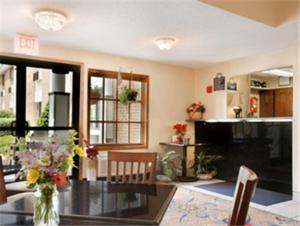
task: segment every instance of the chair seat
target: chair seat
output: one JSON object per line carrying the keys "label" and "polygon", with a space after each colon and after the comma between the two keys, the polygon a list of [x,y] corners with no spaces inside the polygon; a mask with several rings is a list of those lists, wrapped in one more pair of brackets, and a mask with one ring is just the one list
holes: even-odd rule
{"label": "chair seat", "polygon": [[7,201],[8,203],[11,202],[15,202],[17,200],[29,195],[32,195],[33,198],[34,194],[33,192],[23,192],[21,193],[20,193],[13,195],[7,197]]}
{"label": "chair seat", "polygon": [[26,182],[27,181],[20,181],[18,182],[10,183],[5,185],[8,197],[9,196],[14,195],[19,193],[28,192],[33,192],[37,189],[30,189],[26,187],[28,186]]}

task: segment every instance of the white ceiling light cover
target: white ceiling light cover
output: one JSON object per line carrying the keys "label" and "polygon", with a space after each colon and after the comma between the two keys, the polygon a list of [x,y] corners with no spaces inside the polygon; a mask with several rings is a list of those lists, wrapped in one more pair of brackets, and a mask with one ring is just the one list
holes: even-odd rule
{"label": "white ceiling light cover", "polygon": [[67,20],[66,16],[58,12],[57,12],[50,10],[43,10],[36,12],[34,16],[35,22],[43,29],[49,31],[58,31],[62,29],[67,21]]}
{"label": "white ceiling light cover", "polygon": [[155,42],[159,49],[164,50],[170,50],[172,47],[177,41],[178,40],[174,37],[166,36],[162,36],[164,37],[159,37],[155,39]]}

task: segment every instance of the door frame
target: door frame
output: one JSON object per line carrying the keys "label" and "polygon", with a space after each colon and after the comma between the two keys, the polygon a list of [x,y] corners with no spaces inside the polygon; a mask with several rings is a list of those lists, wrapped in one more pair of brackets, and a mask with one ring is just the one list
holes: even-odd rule
{"label": "door frame", "polygon": [[[25,135],[26,130],[65,130],[74,129],[79,132],[80,143],[81,143],[82,115],[82,99],[83,89],[81,89],[81,76],[83,68],[83,63],[77,62],[67,61],[22,55],[16,54],[4,53],[0,52],[0,64],[6,64],[16,66],[16,127],[12,130],[12,128],[3,128],[0,130],[9,130],[11,131],[15,130],[17,138]],[[26,121],[26,67],[31,67],[51,69],[56,72],[61,72],[71,71],[73,72],[72,81],[72,125],[69,127],[26,127],[25,123]],[[79,175],[78,168],[73,167],[73,177],[78,178]],[[78,165],[79,163],[79,158],[75,157],[75,164]]]}

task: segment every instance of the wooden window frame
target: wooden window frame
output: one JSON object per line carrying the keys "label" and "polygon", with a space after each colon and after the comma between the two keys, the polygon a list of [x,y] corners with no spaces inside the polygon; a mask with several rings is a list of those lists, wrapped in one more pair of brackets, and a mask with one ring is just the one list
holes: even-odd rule
{"label": "wooden window frame", "polygon": [[95,99],[103,101],[108,100],[116,102],[116,110],[118,103],[118,91],[116,91],[116,98],[105,98],[104,96],[97,98],[91,98],[90,93],[91,81],[91,77],[110,78],[118,79],[118,71],[113,71],[94,69],[88,69],[87,106],[88,111],[87,120],[87,138],[90,142],[90,125],[92,122],[102,124],[102,129],[105,122],[115,124],[117,129],[118,123],[125,123],[129,125],[133,123],[137,124],[138,122],[141,126],[141,143],[136,144],[130,143],[130,126],[128,129],[128,144],[90,144],[96,147],[99,151],[103,150],[107,151],[108,150],[136,149],[143,149],[148,148],[148,139],[149,117],[149,76],[145,75],[137,74],[126,73],[122,72],[122,79],[132,81],[138,81],[142,82],[141,93],[141,101],[137,101],[141,103],[141,121],[134,122],[130,121],[130,104],[129,107],[129,117],[128,121],[118,121],[118,110],[116,113],[116,121],[105,120],[103,119],[94,121],[90,119],[90,104],[92,99]]}

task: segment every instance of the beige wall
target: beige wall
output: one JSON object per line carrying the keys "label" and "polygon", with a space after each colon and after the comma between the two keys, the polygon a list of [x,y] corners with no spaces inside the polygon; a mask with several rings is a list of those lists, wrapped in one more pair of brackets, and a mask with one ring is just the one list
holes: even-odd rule
{"label": "beige wall", "polygon": [[[194,73],[192,69],[170,65],[144,60],[140,60],[132,58],[116,56],[88,51],[69,49],[59,47],[45,46],[40,46],[40,56],[45,57],[58,59],[75,61],[84,63],[84,67],[83,80],[81,86],[84,91],[84,98],[83,107],[84,111],[83,118],[84,132],[86,135],[87,105],[87,74],[87,70],[91,68],[117,71],[121,67],[124,72],[129,72],[132,68],[134,73],[150,75],[149,118],[149,150],[156,151],[160,150],[159,142],[164,141],[170,141],[173,132],[172,125],[177,122],[184,122],[186,117],[185,108],[194,101]],[[0,40],[0,51],[8,52],[12,52],[13,46],[12,40]],[[192,130],[191,126],[189,134]]]}

